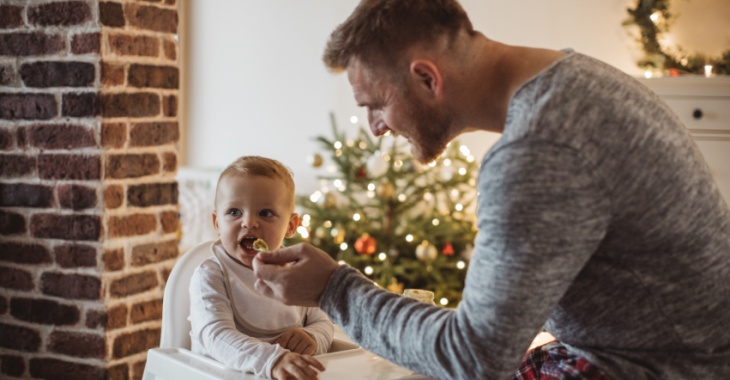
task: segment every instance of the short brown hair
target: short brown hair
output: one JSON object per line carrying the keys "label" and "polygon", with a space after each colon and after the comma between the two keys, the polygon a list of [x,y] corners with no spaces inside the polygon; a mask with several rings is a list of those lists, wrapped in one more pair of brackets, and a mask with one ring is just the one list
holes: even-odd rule
{"label": "short brown hair", "polygon": [[352,58],[357,58],[371,66],[396,63],[402,52],[419,43],[434,42],[443,35],[453,38],[462,30],[470,34],[474,33],[473,27],[466,13],[456,0],[362,0],[347,20],[336,28],[331,35],[323,55],[323,61],[330,70],[341,71],[346,69]]}
{"label": "short brown hair", "polygon": [[241,156],[225,168],[221,173],[218,180],[216,188],[216,197],[215,202],[216,206],[218,193],[217,189],[222,179],[232,175],[262,176],[269,178],[281,180],[285,185],[289,191],[292,199],[292,205],[294,202],[295,186],[291,170],[280,162],[276,160],[259,156]]}

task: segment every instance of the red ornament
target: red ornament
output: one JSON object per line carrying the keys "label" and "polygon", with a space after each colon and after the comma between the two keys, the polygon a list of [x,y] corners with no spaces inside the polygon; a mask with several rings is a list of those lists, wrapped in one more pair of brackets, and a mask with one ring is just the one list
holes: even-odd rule
{"label": "red ornament", "polygon": [[361,166],[356,170],[355,177],[356,179],[360,180],[365,179],[367,178],[367,174],[365,166]]}
{"label": "red ornament", "polygon": [[453,256],[455,252],[454,253],[454,249],[451,243],[446,243],[442,251],[442,254],[448,256]]}
{"label": "red ornament", "polygon": [[354,246],[355,250],[360,254],[370,255],[374,254],[377,248],[376,242],[374,238],[372,238],[369,234],[365,233],[359,238],[355,241]]}

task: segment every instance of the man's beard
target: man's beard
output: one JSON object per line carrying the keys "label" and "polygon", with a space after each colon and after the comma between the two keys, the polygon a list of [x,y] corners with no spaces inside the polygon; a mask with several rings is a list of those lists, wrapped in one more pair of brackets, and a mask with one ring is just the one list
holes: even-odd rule
{"label": "man's beard", "polygon": [[424,164],[428,164],[441,156],[451,138],[450,136],[453,119],[448,113],[439,111],[413,102],[411,105],[411,112],[414,128],[412,129],[414,133],[410,136],[411,144],[411,150],[415,159]]}

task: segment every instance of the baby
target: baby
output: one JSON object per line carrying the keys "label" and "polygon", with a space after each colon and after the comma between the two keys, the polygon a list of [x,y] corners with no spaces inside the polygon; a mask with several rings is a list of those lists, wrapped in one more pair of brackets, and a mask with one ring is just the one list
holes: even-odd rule
{"label": "baby", "polygon": [[278,161],[258,156],[245,156],[236,160],[221,173],[216,189],[215,208],[212,217],[219,239],[211,245],[211,256],[196,269],[190,284],[191,308],[190,312],[192,351],[212,358],[232,368],[262,376],[279,379],[306,379],[316,377],[317,370],[324,370],[324,366],[310,355],[326,353],[333,339],[334,327],[324,312],[317,308],[288,306],[258,293],[254,288],[255,278],[251,263],[257,252],[253,243],[260,238],[272,252],[280,247],[284,238],[293,236],[300,221],[294,210],[294,183],[290,171]]}

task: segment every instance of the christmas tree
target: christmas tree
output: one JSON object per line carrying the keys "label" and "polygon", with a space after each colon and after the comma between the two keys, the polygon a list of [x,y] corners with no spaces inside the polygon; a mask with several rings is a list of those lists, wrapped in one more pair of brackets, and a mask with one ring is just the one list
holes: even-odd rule
{"label": "christmas tree", "polygon": [[467,265],[476,231],[474,210],[476,197],[475,186],[476,162],[466,147],[453,141],[438,159],[428,165],[421,165],[412,157],[408,144],[390,135],[375,139],[361,126],[356,139],[348,140],[346,135],[338,130],[332,114],[333,138],[318,135],[316,139],[326,153],[313,153],[309,158],[312,165],[324,172],[318,177],[322,188],[309,195],[299,195],[297,201],[302,224],[296,237],[288,240],[287,244],[305,241],[328,252],[334,259],[357,268],[379,285],[397,293],[410,288],[434,291],[436,302],[442,305],[456,306],[461,297]]}

